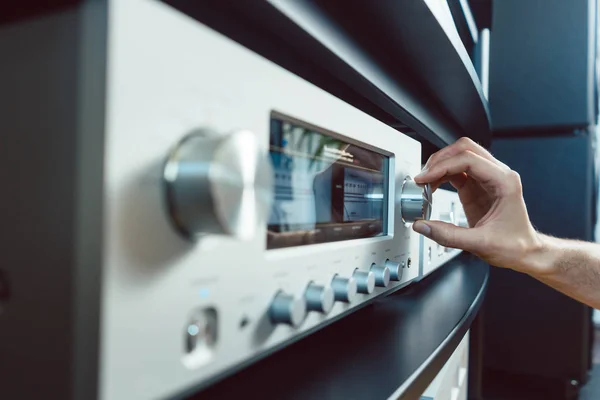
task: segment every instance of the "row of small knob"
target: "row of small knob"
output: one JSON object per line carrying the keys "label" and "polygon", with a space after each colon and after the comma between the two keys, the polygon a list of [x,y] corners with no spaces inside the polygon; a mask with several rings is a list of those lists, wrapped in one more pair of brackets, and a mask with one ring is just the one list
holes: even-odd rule
{"label": "row of small knob", "polygon": [[356,270],[351,277],[345,278],[338,275],[334,276],[329,287],[310,283],[307,287],[303,297],[299,298],[281,291],[273,298],[269,311],[271,322],[275,324],[285,324],[295,327],[299,326],[304,320],[308,312],[313,311],[328,315],[335,302],[351,303],[355,301],[357,293],[368,294],[373,293],[375,287],[388,287],[390,280],[397,281],[402,280],[403,263],[388,260],[382,265],[373,264],[369,271]]}

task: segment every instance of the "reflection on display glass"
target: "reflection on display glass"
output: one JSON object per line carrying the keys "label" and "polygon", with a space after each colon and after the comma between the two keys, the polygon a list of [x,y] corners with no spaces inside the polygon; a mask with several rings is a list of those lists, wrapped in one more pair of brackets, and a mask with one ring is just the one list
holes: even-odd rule
{"label": "reflection on display glass", "polygon": [[275,115],[271,118],[270,139],[270,155],[274,168],[274,200],[268,222],[267,248],[271,249],[378,236],[386,232],[385,220],[387,205],[388,157],[374,151],[339,138],[334,134],[323,133],[318,129],[283,116]]}

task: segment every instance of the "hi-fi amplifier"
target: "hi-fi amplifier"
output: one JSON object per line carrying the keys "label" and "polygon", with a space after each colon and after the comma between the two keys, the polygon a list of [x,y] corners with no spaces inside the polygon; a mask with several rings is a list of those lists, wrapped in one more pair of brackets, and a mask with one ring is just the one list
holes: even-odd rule
{"label": "hi-fi amplifier", "polygon": [[432,193],[410,179],[420,171],[421,144],[214,31],[159,2],[134,0],[113,3],[110,9],[107,119],[104,178],[105,209],[101,307],[100,390],[102,399],[162,398],[205,385],[348,313],[382,295],[405,286],[419,275],[419,236],[410,229],[414,220],[428,217]]}

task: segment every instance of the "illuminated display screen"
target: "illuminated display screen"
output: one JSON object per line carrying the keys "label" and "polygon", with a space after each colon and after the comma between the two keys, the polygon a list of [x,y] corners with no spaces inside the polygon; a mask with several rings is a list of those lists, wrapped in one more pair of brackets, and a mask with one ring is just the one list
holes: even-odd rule
{"label": "illuminated display screen", "polygon": [[386,233],[386,220],[389,158],[375,151],[345,140],[339,136],[274,113],[271,120],[270,135],[270,155],[274,169],[274,198],[268,222],[267,248],[271,249],[378,236]]}

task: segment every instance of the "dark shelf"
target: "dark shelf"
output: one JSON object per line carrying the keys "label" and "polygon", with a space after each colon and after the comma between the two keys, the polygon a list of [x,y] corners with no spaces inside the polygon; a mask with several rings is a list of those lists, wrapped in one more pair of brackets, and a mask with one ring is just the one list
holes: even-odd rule
{"label": "dark shelf", "polygon": [[263,56],[399,130],[416,138],[440,148],[465,135],[488,147],[491,138],[488,106],[483,94],[479,80],[467,52],[449,39],[444,30],[423,0],[392,1],[330,0],[308,0],[257,2],[230,0],[164,0],[170,5]]}
{"label": "dark shelf", "polygon": [[481,261],[469,255],[462,255],[414,286],[391,295],[342,319],[188,398],[194,400],[241,398],[282,399],[384,399],[393,395],[399,399],[416,399],[424,391],[457,346],[470,326],[481,304],[487,286],[489,267]]}
{"label": "dark shelf", "polygon": [[448,5],[457,28],[460,38],[472,60],[475,47],[477,44],[479,33],[476,25],[476,21],[469,4],[461,0],[448,0]]}
{"label": "dark shelf", "polygon": [[[379,85],[381,90],[396,101],[447,144],[462,136],[468,136],[488,146],[490,138],[490,117],[487,103],[478,77],[469,55],[458,35],[453,39],[448,36],[424,0],[393,1],[331,0],[303,0],[292,2],[299,9],[298,4],[305,4],[304,9],[311,7],[311,19],[317,19],[320,11],[328,17],[323,23],[334,23],[340,26],[348,42],[352,41],[365,51],[371,62],[378,65],[402,90],[415,96],[409,100],[407,95],[401,97],[391,87]],[[443,132],[419,110],[418,103],[426,97],[429,101],[429,107],[436,107],[458,127],[455,132]],[[371,81],[383,80],[372,71],[365,69],[364,75]],[[356,66],[361,59],[346,57],[346,62]]]}

